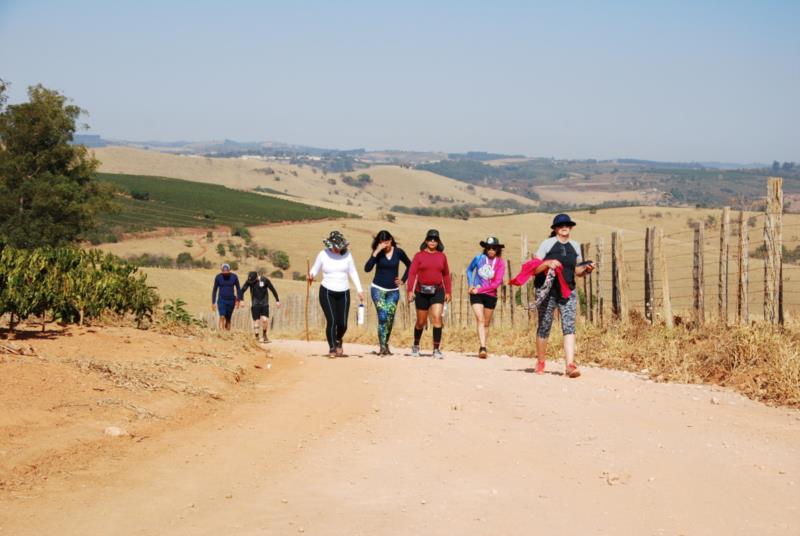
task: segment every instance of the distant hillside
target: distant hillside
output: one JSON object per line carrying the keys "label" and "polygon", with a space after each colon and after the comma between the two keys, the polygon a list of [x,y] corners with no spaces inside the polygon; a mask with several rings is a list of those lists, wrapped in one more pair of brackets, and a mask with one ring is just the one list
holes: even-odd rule
{"label": "distant hillside", "polygon": [[[314,166],[321,163],[313,161],[301,164],[291,164],[286,161],[250,158],[215,158],[192,156],[182,156],[130,148],[108,147],[95,150],[103,172],[170,177],[222,185],[242,190],[257,190],[283,195],[288,200],[297,200],[335,210],[345,210],[361,215],[373,215],[389,211],[392,206],[441,208],[465,204],[482,206],[495,200],[513,200],[522,205],[536,205],[534,201],[512,193],[476,185],[468,185],[453,179],[425,171],[397,165],[380,165],[363,167],[353,172],[327,172]],[[370,176],[368,181],[361,181],[357,178],[363,174]]]}
{"label": "distant hillside", "polygon": [[121,209],[118,213],[106,214],[101,216],[102,226],[90,238],[94,243],[116,241],[120,234],[164,228],[187,228],[247,225],[255,225],[268,223],[354,217],[350,214],[259,194],[229,189],[223,186],[162,177],[101,173],[97,175],[101,181],[112,185],[117,192],[116,200]]}
{"label": "distant hillside", "polygon": [[788,193],[800,193],[800,167],[787,162],[778,169],[721,169],[707,167],[699,163],[663,163],[652,161],[628,159],[600,161],[594,160],[559,160],[539,158],[516,161],[495,160],[490,164],[474,159],[447,160],[418,164],[417,168],[450,177],[467,183],[500,189],[545,202],[557,202],[561,207],[624,204],[633,202],[663,205],[722,206],[728,205],[748,209],[763,198],[765,180],[768,175],[779,175],[785,178],[784,190]]}

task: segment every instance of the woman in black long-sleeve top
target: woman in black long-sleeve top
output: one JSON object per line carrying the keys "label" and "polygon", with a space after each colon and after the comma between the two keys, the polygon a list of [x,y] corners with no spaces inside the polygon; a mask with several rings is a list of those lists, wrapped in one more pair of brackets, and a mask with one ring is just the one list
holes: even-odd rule
{"label": "woman in black long-sleeve top", "polygon": [[[371,285],[371,296],[377,311],[378,324],[379,356],[391,355],[389,348],[389,338],[391,334],[395,313],[400,297],[400,285],[407,280],[408,269],[411,263],[410,259],[403,250],[399,248],[391,233],[382,229],[373,240],[372,245],[373,254],[368,258],[364,270],[369,273],[373,267],[377,267],[374,279]],[[399,278],[399,266],[401,262],[407,266],[403,276]]]}

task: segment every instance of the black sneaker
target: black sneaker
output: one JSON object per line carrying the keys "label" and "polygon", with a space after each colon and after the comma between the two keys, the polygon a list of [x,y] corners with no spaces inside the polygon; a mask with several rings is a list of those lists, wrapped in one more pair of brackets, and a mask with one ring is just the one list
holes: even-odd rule
{"label": "black sneaker", "polygon": [[482,359],[486,359],[488,354],[486,347],[480,347],[478,355],[478,357]]}

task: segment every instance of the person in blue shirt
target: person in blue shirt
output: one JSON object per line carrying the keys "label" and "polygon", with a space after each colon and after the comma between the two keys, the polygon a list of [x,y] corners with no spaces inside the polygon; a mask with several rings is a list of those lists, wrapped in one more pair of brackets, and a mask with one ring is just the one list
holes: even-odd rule
{"label": "person in blue shirt", "polygon": [[220,330],[230,330],[231,317],[235,308],[238,307],[238,297],[241,292],[238,278],[236,274],[231,272],[230,264],[224,263],[221,268],[221,272],[215,278],[212,293],[212,310],[217,311],[219,315],[219,326]]}
{"label": "person in blue shirt", "polygon": [[[369,272],[376,266],[375,276],[371,286],[371,296],[376,308],[378,321],[378,335],[379,347],[378,356],[392,355],[389,349],[389,342],[397,306],[400,298],[400,286],[407,280],[409,268],[411,261],[405,252],[399,248],[391,233],[382,229],[374,238],[372,244],[373,252],[365,264],[365,271]],[[402,277],[399,277],[399,266],[401,262],[405,265],[406,269]]]}

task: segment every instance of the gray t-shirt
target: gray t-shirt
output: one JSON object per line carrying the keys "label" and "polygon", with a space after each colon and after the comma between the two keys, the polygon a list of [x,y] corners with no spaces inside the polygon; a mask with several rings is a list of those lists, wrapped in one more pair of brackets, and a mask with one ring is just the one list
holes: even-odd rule
{"label": "gray t-shirt", "polygon": [[[545,259],[555,244],[560,242],[557,237],[552,237],[543,241],[540,245],[535,254],[535,257],[541,259]],[[569,240],[568,243],[571,244],[577,254],[576,264],[582,262],[581,251],[580,244],[573,240]]]}

